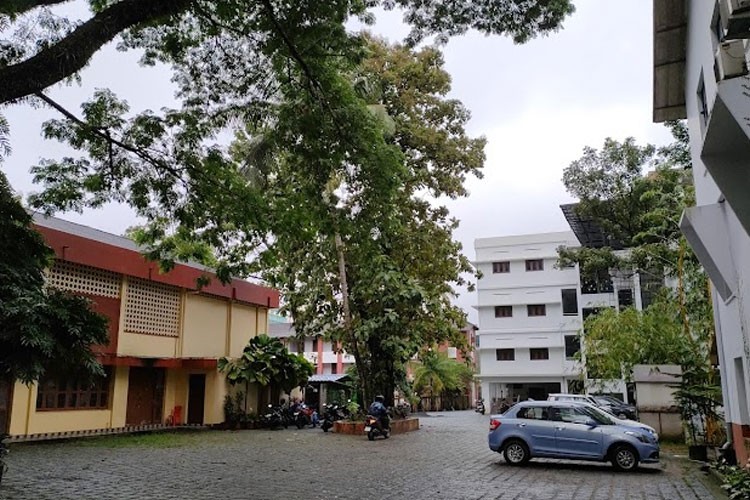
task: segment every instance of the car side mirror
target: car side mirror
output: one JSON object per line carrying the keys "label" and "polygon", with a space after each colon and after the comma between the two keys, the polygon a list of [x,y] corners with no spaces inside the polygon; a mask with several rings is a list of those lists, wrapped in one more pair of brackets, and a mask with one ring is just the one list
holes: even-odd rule
{"label": "car side mirror", "polygon": [[581,418],[580,419],[576,419],[573,423],[579,424],[586,425],[593,428],[594,427],[598,426],[598,424],[594,419],[590,418]]}

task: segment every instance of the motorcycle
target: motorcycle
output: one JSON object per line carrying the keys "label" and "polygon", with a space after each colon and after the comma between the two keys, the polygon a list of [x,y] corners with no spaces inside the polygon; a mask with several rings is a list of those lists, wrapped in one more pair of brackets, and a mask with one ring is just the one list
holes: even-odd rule
{"label": "motorcycle", "polygon": [[364,432],[367,436],[369,441],[373,441],[378,435],[382,435],[386,440],[389,436],[389,430],[383,428],[380,419],[372,415],[368,414],[365,419],[365,423]]}
{"label": "motorcycle", "polygon": [[325,405],[325,412],[321,424],[321,428],[325,433],[333,427],[333,423],[338,420],[343,420],[348,418],[348,413],[344,407],[342,407],[335,403]]}
{"label": "motorcycle", "polygon": [[281,427],[282,425],[286,428],[285,422],[281,411],[280,407],[274,407],[273,405],[269,404],[266,412],[260,416],[260,423],[262,427],[266,427],[270,429]]}
{"label": "motorcycle", "polygon": [[485,407],[483,399],[479,399],[478,401],[477,399],[476,407],[475,411],[483,415],[484,415],[486,410]]}
{"label": "motorcycle", "polygon": [[307,405],[303,403],[295,410],[294,416],[296,425],[298,429],[301,429],[307,425],[311,425],[312,427],[316,427],[319,421],[319,419],[317,411]]}

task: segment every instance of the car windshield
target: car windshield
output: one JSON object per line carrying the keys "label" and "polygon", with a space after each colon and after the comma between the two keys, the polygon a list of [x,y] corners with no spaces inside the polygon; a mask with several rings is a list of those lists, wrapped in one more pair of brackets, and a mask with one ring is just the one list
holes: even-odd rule
{"label": "car windshield", "polygon": [[596,398],[597,400],[598,401],[610,404],[618,405],[622,405],[624,403],[623,402],[613,397],[607,396],[601,396]]}
{"label": "car windshield", "polygon": [[583,406],[581,409],[586,413],[591,416],[594,420],[601,424],[608,425],[614,425],[615,421],[611,415],[595,407],[591,406]]}

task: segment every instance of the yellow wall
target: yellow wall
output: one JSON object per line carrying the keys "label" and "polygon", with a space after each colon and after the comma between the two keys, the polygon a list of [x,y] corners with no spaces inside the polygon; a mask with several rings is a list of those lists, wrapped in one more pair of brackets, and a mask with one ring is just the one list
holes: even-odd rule
{"label": "yellow wall", "polygon": [[227,356],[234,357],[239,357],[242,353],[242,351],[250,339],[257,335],[256,324],[257,308],[235,303],[232,305],[231,324],[231,333],[230,350]]}
{"label": "yellow wall", "polygon": [[111,428],[115,428],[124,427],[126,422],[127,399],[129,383],[129,367],[126,366],[114,367],[114,386],[111,390],[110,402],[111,408]]}
{"label": "yellow wall", "polygon": [[184,320],[182,330],[183,334],[181,358],[218,358],[226,354],[226,344],[228,313],[229,302],[192,294],[186,296]]}
{"label": "yellow wall", "polygon": [[225,377],[217,371],[211,371],[206,374],[206,392],[204,406],[204,424],[209,425],[222,423],[224,420],[223,406],[224,398],[228,391],[227,383]]}
{"label": "yellow wall", "polygon": [[21,435],[72,431],[102,429],[111,428],[112,406],[108,409],[98,410],[65,410],[57,411],[52,410],[36,411],[37,385],[27,386],[17,382],[14,388],[13,405],[11,409],[10,435]]}
{"label": "yellow wall", "polygon": [[173,358],[177,356],[177,351],[178,339],[175,337],[170,337],[142,334],[126,333],[121,330],[119,334],[117,354],[121,356],[150,357],[148,358]]}

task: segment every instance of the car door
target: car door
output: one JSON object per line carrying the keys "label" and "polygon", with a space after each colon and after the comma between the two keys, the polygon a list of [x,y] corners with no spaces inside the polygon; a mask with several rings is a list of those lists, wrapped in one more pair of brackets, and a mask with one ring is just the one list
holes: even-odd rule
{"label": "car door", "polygon": [[554,406],[550,412],[550,417],[554,425],[555,433],[555,446],[560,455],[572,458],[602,458],[603,434],[599,425],[592,426],[583,422],[592,420],[590,416],[575,406]]}
{"label": "car door", "polygon": [[515,425],[519,434],[523,435],[530,446],[532,455],[537,456],[551,455],[555,453],[555,423],[548,419],[548,406],[528,406],[519,410],[516,416]]}

